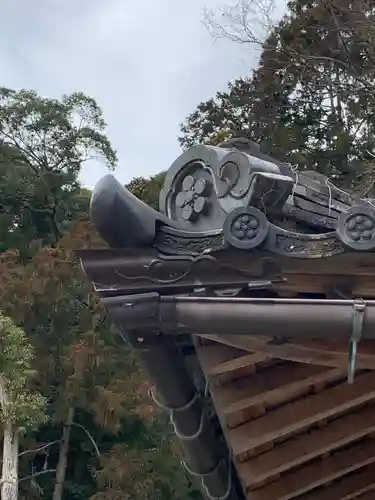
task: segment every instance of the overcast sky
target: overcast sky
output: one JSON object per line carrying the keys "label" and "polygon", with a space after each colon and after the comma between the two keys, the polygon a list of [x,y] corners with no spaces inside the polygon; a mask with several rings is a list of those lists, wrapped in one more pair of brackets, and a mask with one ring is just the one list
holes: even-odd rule
{"label": "overcast sky", "polygon": [[[247,74],[254,63],[255,55],[234,44],[223,41],[213,42],[201,22],[203,6],[213,7],[222,5],[223,0],[92,0],[0,0],[0,85],[12,88],[33,88],[43,95],[58,97],[65,93],[80,91],[94,97],[102,108],[108,125],[108,135],[119,155],[118,178],[125,183],[135,176],[152,174],[168,168],[181,151],[178,142],[179,125],[201,100],[211,97],[216,91],[225,89],[229,80]],[[101,164],[90,164],[84,169],[82,180],[90,188],[106,171]]]}

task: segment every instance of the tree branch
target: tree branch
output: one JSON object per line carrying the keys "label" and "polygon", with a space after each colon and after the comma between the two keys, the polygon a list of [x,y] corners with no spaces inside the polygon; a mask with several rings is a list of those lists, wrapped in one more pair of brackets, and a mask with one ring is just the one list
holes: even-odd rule
{"label": "tree branch", "polygon": [[56,440],[47,444],[35,449],[27,450],[24,451],[18,454],[20,455],[17,456],[22,456],[27,454],[36,453],[37,453],[55,444],[60,443],[60,440]]}
{"label": "tree branch", "polygon": [[52,473],[56,472],[56,469],[46,469],[32,474],[19,479],[19,482],[23,482],[24,481],[33,479],[38,476],[48,473]]}
{"label": "tree branch", "polygon": [[82,425],[75,422],[73,422],[72,425],[80,428],[85,432],[92,444],[98,457],[100,457],[100,452],[98,447],[94,439],[87,429]]}

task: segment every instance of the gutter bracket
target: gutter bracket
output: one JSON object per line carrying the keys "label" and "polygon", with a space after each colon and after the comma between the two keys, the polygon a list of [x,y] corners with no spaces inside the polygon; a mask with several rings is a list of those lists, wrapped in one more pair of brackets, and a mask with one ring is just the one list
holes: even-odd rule
{"label": "gutter bracket", "polygon": [[350,338],[349,350],[348,365],[348,371],[347,380],[349,384],[353,384],[355,373],[356,367],[356,363],[357,349],[358,343],[361,339],[363,330],[364,316],[366,305],[365,301],[362,299],[354,299],[353,304],[352,331]]}

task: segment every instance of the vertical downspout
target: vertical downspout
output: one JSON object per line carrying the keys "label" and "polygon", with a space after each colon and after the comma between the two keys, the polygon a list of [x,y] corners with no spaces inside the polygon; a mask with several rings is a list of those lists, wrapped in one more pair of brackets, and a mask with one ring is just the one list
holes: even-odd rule
{"label": "vertical downspout", "polygon": [[208,419],[204,406],[204,399],[199,393],[187,371],[183,357],[178,349],[172,336],[143,333],[126,332],[126,337],[136,352],[154,386],[153,398],[157,404],[169,413],[176,435],[180,439],[185,456],[187,469],[201,480],[203,494],[207,500],[239,500],[243,498],[241,492],[236,491],[235,481],[233,481],[234,467],[228,450],[220,446]]}

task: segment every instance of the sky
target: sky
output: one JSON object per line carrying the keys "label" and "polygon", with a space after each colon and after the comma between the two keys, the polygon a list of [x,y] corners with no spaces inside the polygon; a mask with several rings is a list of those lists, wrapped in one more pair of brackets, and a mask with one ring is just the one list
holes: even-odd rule
{"label": "sky", "polygon": [[[256,52],[224,40],[215,41],[208,34],[202,22],[203,7],[213,8],[222,6],[224,0],[147,0],[56,0],[0,0],[0,85],[17,89],[23,88],[34,89],[44,96],[59,97],[66,93],[81,91],[95,98],[103,110],[108,127],[107,134],[118,153],[119,161],[115,174],[124,184],[136,176],[148,176],[167,169],[181,152],[178,140],[180,123],[202,101],[227,88],[228,80],[248,75],[256,60]],[[81,181],[90,189],[106,172],[105,166],[97,161],[84,166]]]}

